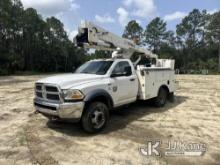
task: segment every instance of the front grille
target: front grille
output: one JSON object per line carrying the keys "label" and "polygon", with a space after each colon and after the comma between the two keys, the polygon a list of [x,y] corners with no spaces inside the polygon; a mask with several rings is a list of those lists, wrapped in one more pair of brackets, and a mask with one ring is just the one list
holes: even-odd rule
{"label": "front grille", "polygon": [[43,98],[41,99],[56,101],[60,101],[60,96],[58,88],[55,86],[44,84],[37,83],[35,86],[35,91],[36,97]]}
{"label": "front grille", "polygon": [[59,95],[55,94],[47,94],[47,99],[54,100],[59,100]]}
{"label": "front grille", "polygon": [[42,90],[42,86],[38,84],[36,84],[36,89],[38,90]]}
{"label": "front grille", "polygon": [[46,86],[46,91],[54,92],[58,92],[58,91],[57,87],[50,86]]}
{"label": "front grille", "polygon": [[36,96],[42,98],[43,98],[43,96],[41,92],[36,92]]}

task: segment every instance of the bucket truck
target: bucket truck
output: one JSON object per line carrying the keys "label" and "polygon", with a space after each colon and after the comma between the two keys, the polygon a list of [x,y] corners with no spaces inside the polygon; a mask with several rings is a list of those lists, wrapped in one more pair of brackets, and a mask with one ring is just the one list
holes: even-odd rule
{"label": "bucket truck", "polygon": [[[78,33],[73,42],[79,47],[113,51],[111,59],[96,59],[87,62],[78,68],[74,73],[54,76],[38,80],[35,85],[35,93],[34,104],[36,111],[52,120],[56,119],[80,122],[83,128],[86,132],[93,133],[103,130],[108,123],[109,119],[109,111],[114,110],[118,107],[129,104],[138,100],[144,100],[153,99],[156,106],[160,107],[164,106],[169,96],[172,96],[175,90],[176,86],[174,71],[174,60],[166,59],[158,59],[156,55],[146,49],[139,46],[132,41],[118,36],[90,22],[83,22],[79,28]],[[149,63],[143,62],[142,58],[147,59],[153,59],[154,63]],[[134,54],[138,54],[139,58],[132,62],[131,59]]]}

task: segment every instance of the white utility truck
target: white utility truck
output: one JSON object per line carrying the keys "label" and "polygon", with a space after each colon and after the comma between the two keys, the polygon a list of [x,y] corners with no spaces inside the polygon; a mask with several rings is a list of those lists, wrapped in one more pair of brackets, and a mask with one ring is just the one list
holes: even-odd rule
{"label": "white utility truck", "polygon": [[[78,47],[89,48],[114,51],[111,59],[98,59],[89,61],[81,66],[73,73],[55,76],[38,80],[35,85],[35,93],[34,104],[36,111],[51,119],[57,119],[75,121],[81,122],[83,129],[88,132],[92,133],[100,131],[107,125],[109,117],[109,111],[114,109],[117,107],[131,103],[137,100],[143,100],[154,99],[156,106],[164,106],[169,96],[172,96],[175,90],[176,84],[174,70],[174,60],[166,59],[157,59],[157,55],[145,49],[140,47],[133,41],[119,37],[89,22],[82,22],[79,28],[79,32],[74,41]],[[129,59],[135,54],[140,56],[134,63]],[[143,62],[143,58],[153,62],[151,63]]]}

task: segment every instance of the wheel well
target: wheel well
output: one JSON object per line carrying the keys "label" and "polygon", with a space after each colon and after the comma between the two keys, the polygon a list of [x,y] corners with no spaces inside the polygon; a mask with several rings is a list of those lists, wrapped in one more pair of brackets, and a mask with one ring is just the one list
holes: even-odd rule
{"label": "wheel well", "polygon": [[[169,89],[166,85],[162,85],[159,89],[160,90],[162,88],[166,90],[168,95],[169,93]],[[159,91],[158,90],[158,92],[159,92]]]}
{"label": "wheel well", "polygon": [[112,109],[113,108],[113,104],[110,99],[105,96],[103,96],[99,95],[101,96],[97,96],[93,98],[85,103],[85,107],[89,105],[91,103],[97,101],[104,103],[109,109]]}

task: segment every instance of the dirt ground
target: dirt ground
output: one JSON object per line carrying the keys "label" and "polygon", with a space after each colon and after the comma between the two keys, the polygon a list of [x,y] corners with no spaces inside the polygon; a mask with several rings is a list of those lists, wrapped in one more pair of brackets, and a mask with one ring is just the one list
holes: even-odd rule
{"label": "dirt ground", "polygon": [[[176,77],[180,84],[180,89],[175,93],[175,103],[168,103],[164,108],[155,108],[147,102],[138,102],[127,107],[122,108],[118,111],[111,114],[111,119],[109,125],[102,133],[95,135],[89,135],[83,132],[79,124],[54,122],[50,122],[44,117],[39,114],[34,114],[33,102],[34,88],[34,82],[39,79],[46,76],[20,76],[0,77],[0,165],[19,164],[23,165],[30,164],[43,164],[47,165],[54,164],[70,165],[75,164],[123,164],[127,165],[132,164],[200,164],[220,164],[220,76],[185,75]],[[207,147],[207,151],[203,156],[195,157],[184,156],[168,157],[163,156],[159,157],[141,155],[139,151],[139,147],[145,147],[149,139],[155,139],[177,141],[182,141],[200,143],[205,143]]]}

